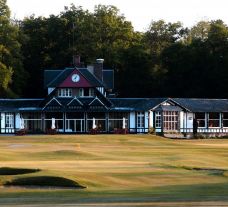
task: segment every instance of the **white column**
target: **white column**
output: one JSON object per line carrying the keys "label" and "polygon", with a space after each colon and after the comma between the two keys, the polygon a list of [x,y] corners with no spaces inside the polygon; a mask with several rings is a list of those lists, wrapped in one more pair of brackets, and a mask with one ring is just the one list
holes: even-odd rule
{"label": "white column", "polygon": [[135,125],[136,121],[135,112],[130,112],[130,126],[131,130],[134,130],[136,126]]}

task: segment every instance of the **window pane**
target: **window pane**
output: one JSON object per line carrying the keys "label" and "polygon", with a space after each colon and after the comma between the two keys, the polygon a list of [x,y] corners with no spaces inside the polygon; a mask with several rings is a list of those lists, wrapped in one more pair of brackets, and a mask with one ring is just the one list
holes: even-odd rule
{"label": "window pane", "polygon": [[223,120],[223,127],[228,127],[228,120]]}
{"label": "window pane", "polygon": [[224,113],[223,114],[223,119],[228,119],[228,112]]}
{"label": "window pane", "polygon": [[195,113],[195,118],[198,119],[205,119],[205,113]]}
{"label": "window pane", "polygon": [[197,120],[198,124],[198,127],[206,127],[205,122],[206,124],[205,120]]}
{"label": "window pane", "polygon": [[220,114],[218,113],[209,113],[209,119],[219,119],[220,118]]}
{"label": "window pane", "polygon": [[209,120],[209,127],[219,127],[219,120]]}

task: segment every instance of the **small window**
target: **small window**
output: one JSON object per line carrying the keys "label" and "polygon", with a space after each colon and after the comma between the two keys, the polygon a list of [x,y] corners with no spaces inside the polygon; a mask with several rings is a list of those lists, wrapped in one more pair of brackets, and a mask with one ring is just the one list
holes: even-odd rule
{"label": "small window", "polygon": [[14,117],[13,113],[6,113],[5,118],[5,127],[8,128],[13,128],[14,126]]}
{"label": "small window", "polygon": [[83,97],[84,95],[84,90],[85,89],[81,88],[79,90],[79,97]]}
{"label": "small window", "polygon": [[206,127],[206,114],[204,113],[195,113],[195,119],[197,120],[198,126],[198,127],[202,127],[202,128]]}
{"label": "small window", "polygon": [[145,126],[145,121],[144,123],[145,115],[143,112],[138,112],[137,115],[137,128],[144,128]]}
{"label": "small window", "polygon": [[161,112],[155,112],[155,128],[161,128]]}
{"label": "small window", "polygon": [[220,113],[209,113],[209,127],[220,127]]}
{"label": "small window", "polygon": [[72,89],[70,88],[62,88],[58,90],[58,96],[61,97],[72,97]]}
{"label": "small window", "polygon": [[91,88],[89,90],[89,95],[90,97],[94,97],[94,90],[95,89]]}
{"label": "small window", "polygon": [[228,127],[228,112],[224,113],[223,114],[223,127]]}

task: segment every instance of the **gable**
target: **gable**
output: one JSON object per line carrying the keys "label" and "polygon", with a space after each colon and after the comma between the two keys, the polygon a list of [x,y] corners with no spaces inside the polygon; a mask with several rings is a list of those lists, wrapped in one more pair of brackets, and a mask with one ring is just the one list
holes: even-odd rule
{"label": "gable", "polygon": [[106,109],[106,106],[96,97],[95,99],[91,101],[89,105],[89,109],[94,110],[101,110]]}
{"label": "gable", "polygon": [[62,104],[55,98],[52,99],[45,105],[43,109],[48,110],[58,110],[62,108]]}
{"label": "gable", "polygon": [[177,103],[170,98],[168,98],[168,99],[162,102],[153,108],[151,109],[154,111],[182,111],[187,109],[185,108],[181,105]]}
{"label": "gable", "polygon": [[86,78],[76,69],[74,69],[68,76],[58,87],[80,87],[78,88],[85,87],[92,87],[92,86]]}

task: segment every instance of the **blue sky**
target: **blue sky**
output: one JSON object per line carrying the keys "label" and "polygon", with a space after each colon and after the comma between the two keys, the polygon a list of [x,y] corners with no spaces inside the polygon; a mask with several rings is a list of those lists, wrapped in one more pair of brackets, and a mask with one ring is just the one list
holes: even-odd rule
{"label": "blue sky", "polygon": [[93,11],[94,6],[99,4],[110,5],[114,5],[118,7],[122,15],[123,13],[127,20],[131,21],[136,31],[145,31],[152,20],[156,20],[163,19],[167,21],[174,22],[179,20],[186,26],[190,27],[200,20],[222,19],[226,23],[228,24],[228,0],[159,0],[89,0],[8,0],[8,4],[11,10],[11,15],[16,18],[21,19],[26,16],[33,14],[37,16],[48,16],[51,14],[57,14],[64,9],[64,6],[69,6],[72,2],[77,6],[83,6],[84,9],[88,9],[91,11]]}

